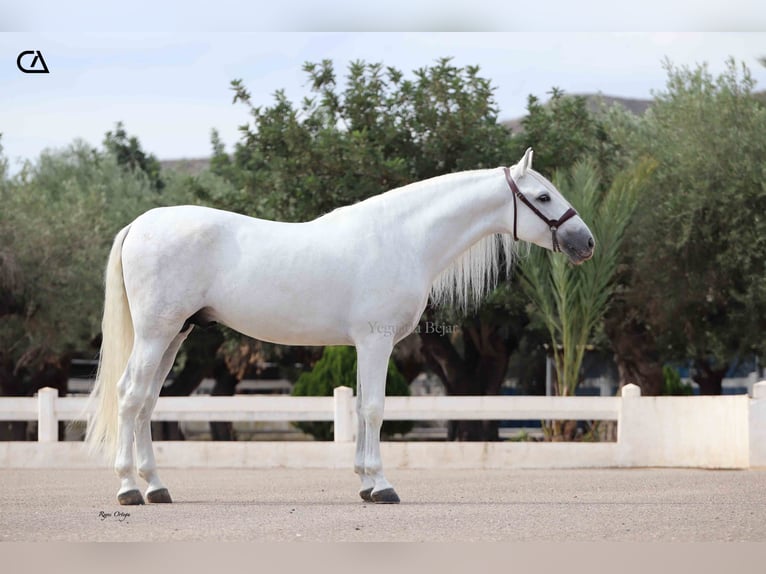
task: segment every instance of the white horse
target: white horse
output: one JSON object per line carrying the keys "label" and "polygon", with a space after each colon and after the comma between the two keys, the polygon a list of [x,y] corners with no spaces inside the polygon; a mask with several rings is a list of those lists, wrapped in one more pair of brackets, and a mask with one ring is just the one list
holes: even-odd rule
{"label": "white horse", "polygon": [[[122,483],[117,494],[119,504],[144,504],[136,474],[147,482],[146,498],[150,502],[171,502],[170,494],[159,478],[151,443],[150,417],[179,348],[195,324],[219,322],[253,338],[289,345],[354,345],[358,355],[356,407],[359,421],[354,468],[361,480],[360,497],[378,503],[397,503],[400,499],[383,474],[378,433],[383,419],[387,364],[394,344],[415,328],[429,298],[465,307],[478,301],[496,282],[501,251],[506,265],[512,265],[516,238],[565,253],[575,265],[591,257],[595,244],[591,232],[553,185],[531,168],[532,149],[512,168],[483,169],[441,176],[399,188],[304,223],[271,222],[204,207],[182,206],[152,209],[117,233],[107,264],[102,354],[93,395],[98,404],[86,438],[92,447],[106,450]],[[370,328],[386,324],[393,329]]]}

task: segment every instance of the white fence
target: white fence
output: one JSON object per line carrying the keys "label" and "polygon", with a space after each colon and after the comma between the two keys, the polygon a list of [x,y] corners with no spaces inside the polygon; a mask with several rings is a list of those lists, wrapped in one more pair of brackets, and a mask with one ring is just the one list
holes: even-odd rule
{"label": "white fence", "polygon": [[[617,422],[617,442],[575,443],[507,442],[489,443],[419,442],[387,442],[382,445],[383,458],[388,467],[497,468],[550,468],[655,466],[669,467],[744,468],[766,466],[766,380],[753,386],[753,398],[743,395],[708,397],[641,397],[638,386],[626,385],[621,397],[443,396],[387,397],[385,420],[558,420],[605,420]],[[264,467],[351,467],[356,420],[352,390],[341,386],[332,397],[249,396],[220,397],[160,397],[152,420],[198,421],[334,421],[334,442],[254,442],[162,441],[154,442],[158,463],[163,466]],[[87,467],[102,464],[88,457],[80,442],[58,442],[58,421],[80,420],[85,410],[87,398],[57,396],[56,390],[45,388],[35,398],[0,398],[0,420],[37,420],[38,442],[0,442],[0,467]]]}

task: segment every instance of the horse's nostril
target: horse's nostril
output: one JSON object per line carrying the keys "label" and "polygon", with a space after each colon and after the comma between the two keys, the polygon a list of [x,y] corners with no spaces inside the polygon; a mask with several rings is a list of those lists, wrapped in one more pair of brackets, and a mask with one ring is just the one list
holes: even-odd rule
{"label": "horse's nostril", "polygon": [[589,249],[593,249],[595,245],[595,243],[593,237],[590,237],[588,240],[588,247]]}

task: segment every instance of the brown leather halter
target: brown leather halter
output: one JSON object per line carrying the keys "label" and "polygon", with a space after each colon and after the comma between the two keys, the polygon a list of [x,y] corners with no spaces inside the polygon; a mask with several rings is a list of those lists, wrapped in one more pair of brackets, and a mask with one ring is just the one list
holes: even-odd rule
{"label": "brown leather halter", "polygon": [[553,251],[557,252],[561,251],[557,236],[557,230],[564,222],[577,215],[576,210],[571,207],[560,217],[554,220],[547,217],[532,204],[522,193],[511,176],[509,167],[505,167],[504,170],[507,182],[513,193],[514,203],[514,217],[513,234],[514,240],[518,241],[517,230],[517,198],[530,208],[533,212],[549,226],[552,236]]}

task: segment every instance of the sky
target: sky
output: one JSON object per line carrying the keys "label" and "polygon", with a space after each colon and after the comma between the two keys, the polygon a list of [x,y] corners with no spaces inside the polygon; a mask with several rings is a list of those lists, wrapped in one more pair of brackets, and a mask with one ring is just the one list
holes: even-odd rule
{"label": "sky", "polygon": [[[766,89],[766,69],[757,59],[766,56],[766,32],[583,32],[561,31],[448,33],[430,32],[231,32],[178,31],[130,32],[123,31],[66,33],[50,30],[0,33],[0,131],[5,154],[11,161],[12,172],[18,169],[21,159],[35,159],[43,149],[66,146],[77,137],[99,146],[105,133],[121,120],[130,134],[138,136],[144,148],[162,159],[196,158],[210,155],[210,130],[216,128],[229,148],[238,138],[238,126],[249,120],[244,105],[232,105],[231,79],[242,78],[257,105],[270,105],[275,91],[283,88],[296,103],[309,93],[303,62],[332,59],[340,76],[351,60],[382,62],[408,73],[449,55],[457,65],[479,64],[482,74],[493,82],[501,120],[523,116],[529,93],[544,99],[554,85],[570,93],[600,93],[644,99],[665,87],[664,58],[679,66],[707,62],[713,74],[722,71],[728,56],[747,64],[761,89]],[[23,50],[41,50],[51,74],[22,74],[16,67],[16,57]]]}

